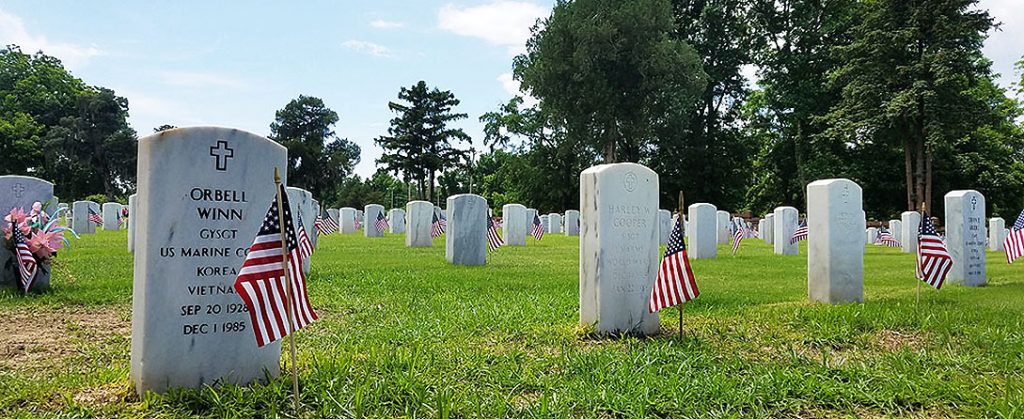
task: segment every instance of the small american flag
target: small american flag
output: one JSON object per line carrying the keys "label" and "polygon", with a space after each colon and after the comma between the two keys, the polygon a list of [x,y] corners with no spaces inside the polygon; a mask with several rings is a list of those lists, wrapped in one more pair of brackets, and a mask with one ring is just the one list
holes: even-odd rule
{"label": "small american flag", "polygon": [[446,232],[447,224],[447,220],[446,215],[444,211],[441,211],[439,215],[439,220],[438,222],[442,230],[442,233]]}
{"label": "small american flag", "polygon": [[790,243],[793,244],[807,239],[808,231],[806,220],[803,220],[800,224],[798,228],[795,230],[790,239]]}
{"label": "small american flag", "polygon": [[533,221],[532,234],[535,240],[541,240],[544,234],[544,230],[543,225],[539,216],[535,214],[535,217]]}
{"label": "small american flag", "polygon": [[306,232],[303,221],[301,215],[298,215],[298,227],[297,231],[298,239],[298,245],[301,256],[305,259],[309,259],[313,252],[313,246]]}
{"label": "small american flag", "polygon": [[897,240],[895,238],[888,229],[883,228],[880,232],[878,237],[874,244],[877,245],[883,245],[887,247],[902,247],[901,243]]}
{"label": "small american flag", "polygon": [[438,237],[444,234],[444,229],[439,218],[438,217],[435,211],[432,216],[431,235],[433,237]]}
{"label": "small american flag", "polygon": [[492,217],[488,217],[487,240],[488,250],[493,252],[505,244],[502,238],[497,230],[497,224]]}
{"label": "small american flag", "polygon": [[102,225],[103,221],[101,216],[91,208],[89,208],[88,211],[88,219],[92,222],[97,225]]}
{"label": "small american flag", "polygon": [[315,227],[320,235],[325,235],[332,234],[338,231],[339,226],[337,220],[334,220],[328,213],[323,213],[319,215],[315,221]]}
{"label": "small american flag", "polygon": [[665,308],[689,301],[698,297],[699,293],[692,270],[690,266],[683,237],[682,227],[678,219],[668,240],[667,246],[649,301],[649,312],[653,313]]}
{"label": "small american flag", "polygon": [[740,226],[736,226],[736,229],[733,242],[732,250],[732,254],[735,255],[746,233],[744,227]]}
{"label": "small american flag", "polygon": [[[272,202],[259,231],[247,255],[234,285],[235,290],[247,306],[257,344],[262,347],[291,333],[289,318],[294,322],[295,331],[316,320],[317,316],[310,305],[307,292],[305,277],[302,270],[302,260],[284,186],[280,185],[278,195],[284,210],[283,222],[285,231],[288,255],[288,268],[283,267],[281,232],[282,222],[278,217],[277,200]],[[290,306],[291,312],[287,314],[287,286],[291,286],[291,292],[294,300]],[[285,269],[287,269],[291,284],[286,284]]]}
{"label": "small american flag", "polygon": [[952,267],[952,259],[946,248],[944,241],[938,234],[927,213],[923,213],[919,233],[919,242],[917,256],[917,278],[927,283],[936,289],[940,289]]}
{"label": "small american flag", "polygon": [[1008,263],[1012,263],[1017,259],[1024,255],[1024,210],[1023,210],[1011,228],[1010,232],[1004,240],[1004,248]]}
{"label": "small american flag", "polygon": [[353,222],[355,230],[359,230],[362,226],[359,217],[355,217]]}
{"label": "small american flag", "polygon": [[378,212],[375,223],[375,227],[378,232],[383,233],[389,226],[388,222],[386,218],[382,212]]}
{"label": "small american flag", "polygon": [[16,224],[12,221],[12,242],[14,243],[17,255],[17,262],[20,275],[22,289],[26,293],[31,288],[36,276],[38,265],[33,255],[28,246],[26,239]]}

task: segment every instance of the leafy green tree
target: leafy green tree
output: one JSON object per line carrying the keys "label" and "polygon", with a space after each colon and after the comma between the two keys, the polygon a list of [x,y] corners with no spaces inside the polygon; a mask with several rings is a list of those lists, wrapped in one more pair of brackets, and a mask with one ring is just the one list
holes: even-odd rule
{"label": "leafy green tree", "polygon": [[408,88],[402,86],[398,98],[401,102],[389,102],[389,108],[398,115],[390,121],[391,125],[386,136],[381,136],[374,140],[384,151],[382,157],[376,161],[387,170],[408,180],[417,181],[419,198],[433,201],[435,197],[435,178],[439,172],[450,170],[459,165],[466,156],[466,151],[455,148],[453,143],[469,142],[470,138],[462,129],[450,127],[452,122],[467,118],[467,114],[452,112],[461,102],[449,91],[442,91],[436,88],[430,90],[423,80]]}
{"label": "leafy green tree", "polygon": [[269,138],[288,148],[288,182],[290,186],[298,187],[308,190],[316,197],[332,195],[338,184],[353,171],[354,167],[360,160],[360,148],[354,142],[335,136],[334,126],[339,120],[338,114],[327,107],[321,99],[310,96],[301,95],[275,113],[275,121],[270,125],[271,133]]}
{"label": "leafy green tree", "polygon": [[109,201],[134,190],[136,181],[137,139],[136,132],[127,124],[128,108],[128,99],[117,96],[114,91],[104,88],[88,88],[77,96],[77,109],[74,115],[61,118],[58,124],[49,129],[45,143],[46,153],[46,166],[43,171],[43,177],[54,180],[56,193],[61,196],[83,196],[100,189]]}
{"label": "leafy green tree", "polygon": [[530,93],[541,101],[541,108],[563,123],[568,137],[601,152],[605,162],[640,161],[643,152],[657,132],[669,120],[684,119],[705,85],[706,78],[695,50],[684,42],[673,37],[674,26],[671,5],[667,0],[558,0],[550,16],[533,27],[526,54],[514,58],[514,75]]}

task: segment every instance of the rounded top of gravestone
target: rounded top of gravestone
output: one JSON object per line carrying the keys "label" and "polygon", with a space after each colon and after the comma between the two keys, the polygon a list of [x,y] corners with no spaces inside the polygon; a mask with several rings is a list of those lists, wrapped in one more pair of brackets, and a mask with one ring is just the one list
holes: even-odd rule
{"label": "rounded top of gravestone", "polygon": [[796,208],[791,206],[780,206],[775,208],[775,211],[786,210],[791,210],[796,211]]}
{"label": "rounded top of gravestone", "polygon": [[728,216],[730,213],[726,211],[722,210],[717,210],[716,213],[719,214],[724,214]]}
{"label": "rounded top of gravestone", "polygon": [[30,176],[16,175],[0,175],[0,181],[9,181],[7,182],[16,181],[35,182],[47,184],[52,187],[54,183],[42,179]]}
{"label": "rounded top of gravestone", "polygon": [[968,195],[974,195],[983,196],[981,193],[975,190],[955,190],[947,193],[944,197],[947,198],[951,198],[964,197]]}
{"label": "rounded top of gravestone", "polygon": [[1006,221],[1003,218],[999,217],[994,217],[990,218],[990,221]]}
{"label": "rounded top of gravestone", "polygon": [[699,209],[704,210],[709,209],[713,211],[717,211],[717,206],[716,208],[713,204],[707,203],[694,203],[696,204],[691,204],[688,208],[691,212]]}
{"label": "rounded top of gravestone", "polygon": [[627,192],[633,192],[639,187],[641,183],[653,183],[657,186],[658,173],[643,165],[635,163],[612,163],[593,166],[582,171],[580,176],[598,176],[621,175],[622,188]]}
{"label": "rounded top of gravestone", "polygon": [[355,208],[349,207],[341,207],[340,210],[346,210],[355,211]]}
{"label": "rounded top of gravestone", "polygon": [[505,208],[521,208],[525,210],[526,208],[524,205],[515,203],[510,203],[512,204],[506,204],[502,207]]}
{"label": "rounded top of gravestone", "polygon": [[427,201],[419,200],[413,200],[415,201],[410,201],[406,204],[409,205],[418,205],[416,206],[424,205],[428,205],[432,207],[434,206],[431,202]]}
{"label": "rounded top of gravestone", "polygon": [[306,194],[310,194],[312,193],[307,190],[302,188],[296,187],[286,186],[286,190],[291,191],[295,191]]}
{"label": "rounded top of gravestone", "polygon": [[446,199],[449,204],[456,201],[471,200],[479,200],[483,201],[485,200],[482,196],[475,194],[465,194],[458,194],[450,196]]}
{"label": "rounded top of gravestone", "polygon": [[378,204],[369,204],[364,206],[364,211],[369,211],[373,209],[381,209],[381,211],[384,207],[382,205]]}
{"label": "rounded top of gravestone", "polygon": [[832,179],[824,179],[816,180],[808,184],[808,186],[825,186],[840,183],[848,183],[854,185],[858,185],[850,179],[842,178],[834,178]]}

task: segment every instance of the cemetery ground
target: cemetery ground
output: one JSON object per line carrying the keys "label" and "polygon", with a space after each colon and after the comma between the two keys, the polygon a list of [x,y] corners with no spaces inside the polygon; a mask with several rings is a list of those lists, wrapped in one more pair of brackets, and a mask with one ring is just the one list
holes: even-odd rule
{"label": "cemetery ground", "polygon": [[[1024,278],[1020,264],[1008,267],[1002,253],[988,252],[989,285],[977,289],[950,284],[940,291],[922,288],[920,305],[915,304],[914,255],[869,245],[865,259],[865,303],[831,306],[807,302],[806,242],[799,256],[776,256],[760,239],[744,240],[739,256],[728,255],[728,245],[720,245],[718,259],[692,261],[702,294],[685,308],[683,338],[677,337],[677,309],[662,312],[662,334],[651,338],[598,338],[578,326],[578,238],[552,235],[492,253],[483,268],[447,265],[441,239],[432,248],[406,249],[399,234],[371,240],[359,234],[322,237],[309,280],[310,296],[322,319],[297,334],[303,416],[487,416],[664,416],[671,417],[758,416],[842,417],[847,416],[964,416],[1021,417],[1024,413]],[[136,397],[128,379],[132,258],[125,250],[124,232],[101,232],[74,241],[72,249],[61,254],[50,294],[25,298],[5,290],[0,298],[0,417],[56,416],[240,417],[291,415],[291,383],[286,373],[264,385],[224,386]]]}

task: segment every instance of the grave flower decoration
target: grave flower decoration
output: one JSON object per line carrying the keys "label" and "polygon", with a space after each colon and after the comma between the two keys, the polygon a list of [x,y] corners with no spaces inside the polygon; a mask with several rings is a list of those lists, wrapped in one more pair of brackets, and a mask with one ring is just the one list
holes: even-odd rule
{"label": "grave flower decoration", "polygon": [[52,217],[46,213],[44,205],[39,202],[35,202],[28,214],[21,208],[12,209],[4,219],[5,225],[3,229],[6,247],[13,252],[14,244],[11,238],[13,233],[12,228],[17,227],[25,237],[28,246],[38,262],[47,262],[56,255],[57,250],[69,247],[70,243],[65,235],[66,231],[77,238],[79,236],[71,229],[59,224],[59,215],[64,209],[59,210]]}

